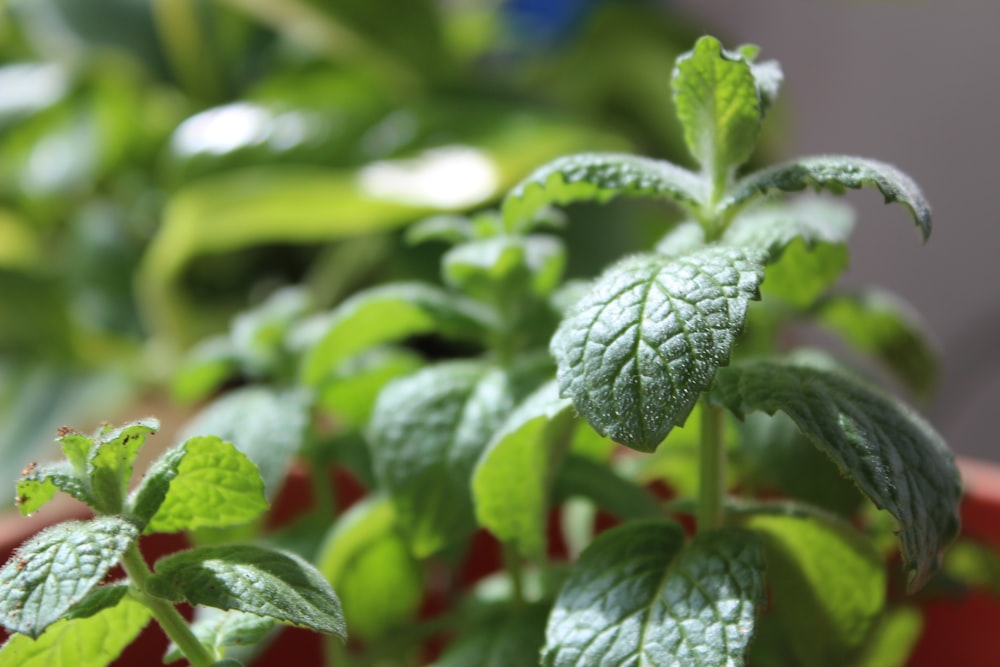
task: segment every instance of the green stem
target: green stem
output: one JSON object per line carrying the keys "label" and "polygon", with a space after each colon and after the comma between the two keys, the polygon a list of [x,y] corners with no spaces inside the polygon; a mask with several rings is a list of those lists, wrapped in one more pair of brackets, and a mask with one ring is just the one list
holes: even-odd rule
{"label": "green stem", "polygon": [[519,553],[514,545],[510,543],[504,543],[503,548],[503,555],[505,568],[511,579],[513,590],[513,602],[516,608],[522,606],[525,602],[525,596],[523,575],[522,568],[523,563]]}
{"label": "green stem", "polygon": [[703,396],[701,406],[701,440],[700,463],[700,480],[697,511],[697,531],[701,533],[721,527],[723,522],[723,507],[725,492],[725,470],[726,458],[724,438],[724,413],[722,409],[709,404],[708,400]]}
{"label": "green stem", "polygon": [[330,481],[329,471],[327,467],[318,462],[306,460],[307,470],[314,496],[314,510],[318,515],[331,521],[335,518],[337,510],[336,506],[337,502],[335,494]]}
{"label": "green stem", "polygon": [[122,565],[133,585],[133,594],[135,598],[150,609],[154,617],[167,635],[178,647],[193,667],[209,667],[216,662],[215,658],[192,633],[186,621],[172,604],[161,598],[146,593],[146,585],[152,574],[138,549],[137,545],[133,544],[122,557]]}

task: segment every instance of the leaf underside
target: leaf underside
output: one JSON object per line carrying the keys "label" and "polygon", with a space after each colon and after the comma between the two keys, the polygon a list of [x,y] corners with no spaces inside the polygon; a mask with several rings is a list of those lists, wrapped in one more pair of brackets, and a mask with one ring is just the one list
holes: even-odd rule
{"label": "leaf underside", "polygon": [[939,567],[942,550],[957,536],[959,528],[958,508],[962,485],[950,451],[931,426],[901,403],[846,374],[809,365],[777,360],[754,360],[724,369],[719,373],[711,393],[712,400],[742,417],[747,411],[758,410],[771,414],[784,411],[817,446],[828,454],[874,504],[886,510],[899,522],[904,564],[910,575],[910,589],[919,589]]}
{"label": "leaf underside", "polygon": [[882,194],[887,203],[898,202],[907,207],[924,240],[930,236],[932,223],[931,209],[919,187],[908,175],[892,165],[871,159],[847,156],[825,155],[804,158],[771,167],[749,175],[737,183],[729,195],[720,205],[722,211],[742,206],[760,196],[766,196],[776,191],[785,192],[797,192],[809,187],[828,190],[838,194],[848,189],[858,189],[864,186],[875,186]]}
{"label": "leaf underside", "polygon": [[559,158],[539,168],[511,190],[502,204],[506,227],[513,229],[543,207],[555,204],[562,205],[585,201],[605,202],[620,196],[638,196],[665,199],[696,208],[703,199],[703,185],[696,175],[671,163],[627,154],[603,153],[582,153]]}
{"label": "leaf underside", "polygon": [[542,662],[545,667],[591,667],[595,665],[614,665],[624,667],[697,667],[740,666],[753,632],[756,610],[764,601],[764,559],[761,547],[752,532],[739,529],[725,529],[701,535],[685,548],[683,530],[676,524],[658,519],[631,522],[603,534],[583,553],[559,595],[549,619]]}
{"label": "leaf underside", "polygon": [[609,269],[559,326],[550,347],[557,362],[561,393],[571,398],[578,411],[599,433],[641,451],[653,451],[674,426],[683,424],[701,391],[708,387],[719,366],[728,363],[731,348],[742,329],[749,301],[756,299],[763,271],[758,257],[733,248],[710,247],[676,259],[650,255],[631,256]]}

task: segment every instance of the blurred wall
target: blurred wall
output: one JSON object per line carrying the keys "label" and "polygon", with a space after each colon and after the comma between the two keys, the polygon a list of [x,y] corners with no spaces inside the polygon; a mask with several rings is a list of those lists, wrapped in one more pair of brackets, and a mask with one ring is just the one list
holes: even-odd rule
{"label": "blurred wall", "polygon": [[783,95],[790,110],[787,143],[781,147],[782,157],[829,152],[872,156],[900,166],[921,184],[934,209],[934,231],[928,245],[919,244],[903,209],[883,206],[877,191],[848,195],[859,211],[859,225],[852,242],[852,266],[846,280],[853,283],[880,283],[902,295],[922,312],[943,354],[945,376],[938,397],[929,410],[931,419],[958,453],[1000,460],[1000,327],[1000,67],[998,63],[1000,0],[675,0],[668,5],[687,12],[716,29],[727,46],[751,41],[764,47],[761,57],[780,60],[786,79]]}

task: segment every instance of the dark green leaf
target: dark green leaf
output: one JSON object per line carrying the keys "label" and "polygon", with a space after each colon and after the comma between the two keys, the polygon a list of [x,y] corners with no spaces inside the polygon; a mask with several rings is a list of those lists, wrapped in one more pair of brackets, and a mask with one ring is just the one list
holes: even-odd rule
{"label": "dark green leaf", "polygon": [[555,472],[567,449],[573,424],[573,417],[570,401],[559,398],[556,383],[552,381],[543,386],[518,406],[491,439],[476,466],[472,479],[472,489],[478,523],[502,541],[514,543],[520,553],[534,557],[544,557],[546,521],[549,503],[549,494]]}
{"label": "dark green leaf", "polygon": [[910,589],[920,588],[940,565],[941,553],[959,532],[958,506],[962,488],[952,455],[933,428],[906,406],[875,389],[839,371],[791,361],[759,360],[739,364],[719,372],[711,394],[712,400],[741,416],[756,409],[771,414],[783,410],[818,447],[827,453],[877,506],[887,510],[899,523],[905,567],[910,573]]}
{"label": "dark green leaf", "polygon": [[835,294],[817,304],[815,311],[817,321],[826,328],[840,335],[855,348],[873,355],[909,387],[923,397],[928,396],[935,386],[939,375],[939,362],[937,352],[928,341],[921,318],[912,307],[896,296],[881,290],[869,289]]}
{"label": "dark green leaf", "polygon": [[149,622],[152,613],[146,606],[131,597],[125,596],[114,606],[105,608],[91,616],[60,620],[54,623],[37,639],[24,635],[13,635],[0,649],[0,664],[21,667],[106,667],[114,662],[122,652]]}
{"label": "dark green leaf", "polygon": [[449,362],[427,368],[411,376],[393,381],[380,394],[373,411],[369,438],[376,477],[394,503],[399,523],[418,558],[429,555],[470,535],[475,525],[470,487],[470,478],[476,462],[493,434],[500,426],[514,403],[510,379],[505,373],[478,362]]}
{"label": "dark green leaf", "polygon": [[391,637],[391,631],[412,621],[423,599],[422,573],[397,525],[395,512],[390,501],[382,496],[372,496],[347,511],[330,531],[317,559],[319,569],[337,591],[342,603],[344,618],[352,634],[368,642]]}
{"label": "dark green leaf", "polygon": [[310,398],[304,391],[283,391],[266,387],[252,386],[229,392],[209,405],[183,428],[179,440],[209,434],[231,443],[255,464],[264,482],[268,497],[272,497],[278,490],[294,458],[302,446],[309,418]]}
{"label": "dark green leaf", "polygon": [[653,451],[675,425],[683,424],[698,396],[711,382],[719,366],[727,363],[737,335],[741,332],[749,301],[756,298],[764,267],[755,258],[739,250],[723,247],[712,247],[672,260],[661,256],[641,255],[627,258],[606,271],[589,294],[576,305],[559,326],[550,346],[556,359],[561,392],[573,399],[576,408],[598,432],[641,451]]}
{"label": "dark green leaf", "polygon": [[69,462],[62,461],[42,466],[29,466],[25,473],[17,483],[17,504],[22,514],[27,515],[34,512],[50,500],[57,491],[62,491],[89,505],[94,502],[84,482],[78,477]]}
{"label": "dark green leaf", "polygon": [[490,615],[475,627],[455,640],[433,667],[507,667],[536,665],[545,637],[545,628],[549,607],[548,603],[536,603],[512,612],[508,608],[502,613]]}
{"label": "dark green leaf", "polygon": [[848,525],[836,527],[813,518],[792,516],[758,515],[748,521],[747,526],[762,536],[767,564],[770,605],[799,664],[820,667],[841,667],[855,662],[880,619],[885,605],[886,575],[882,557],[867,540]]}
{"label": "dark green leaf", "polygon": [[435,333],[445,337],[463,340],[479,340],[491,326],[489,313],[479,304],[428,285],[413,283],[402,283],[378,287],[358,294],[342,304],[330,314],[326,321],[317,321],[313,346],[303,361],[302,376],[305,383],[311,386],[318,386],[346,359],[368,348],[422,334]]}
{"label": "dark green leaf", "polygon": [[542,658],[544,667],[589,667],[596,665],[715,667],[722,665],[743,666],[745,652],[752,636],[757,609],[764,601],[764,559],[762,549],[752,533],[738,529],[725,529],[701,535],[685,548],[683,530],[677,525],[660,519],[631,522],[602,534],[582,555],[563,588],[550,615]]}
{"label": "dark green leaf", "polygon": [[0,571],[0,621],[9,631],[21,633],[37,638],[43,630],[84,598],[104,577],[138,536],[139,530],[132,522],[117,516],[105,516],[86,522],[65,522],[42,531],[22,545]]}
{"label": "dark green leaf", "polygon": [[690,152],[717,184],[723,184],[731,170],[745,162],[754,150],[762,118],[761,104],[756,82],[749,63],[740,55],[725,51],[717,39],[704,35],[696,43],[693,50],[678,58],[673,72],[672,83],[677,114],[684,128],[684,138]]}
{"label": "dark green leaf", "polygon": [[111,584],[94,587],[84,598],[67,612],[65,619],[83,619],[91,617],[109,608],[117,606],[129,590],[129,584]]}
{"label": "dark green leaf", "polygon": [[877,187],[887,203],[898,202],[907,206],[925,241],[931,232],[931,210],[918,185],[907,175],[892,165],[865,158],[845,156],[819,156],[805,158],[775,166],[749,175],[738,182],[732,191],[719,207],[723,211],[742,206],[759,197],[769,195],[775,191],[796,192],[806,188],[825,189],[838,194],[848,188],[857,189],[867,185]]}
{"label": "dark green leaf", "polygon": [[246,523],[256,518],[268,508],[263,483],[257,468],[252,461],[232,444],[214,436],[203,436],[189,439],[182,445],[169,451],[153,464],[134,496],[132,503],[133,512],[145,525],[146,532],[173,532],[209,527],[224,527]]}
{"label": "dark green leaf", "polygon": [[186,601],[226,610],[237,610],[312,629],[321,632],[346,637],[339,601],[328,583],[314,567],[299,557],[289,553],[248,544],[204,547],[186,551],[163,558],[156,563],[155,573],[146,584],[151,594],[177,601]]}
{"label": "dark green leaf", "polygon": [[559,158],[539,168],[513,188],[504,200],[503,213],[508,229],[516,230],[539,209],[552,204],[564,205],[581,201],[605,202],[619,196],[633,196],[668,199],[690,208],[698,207],[704,198],[702,181],[695,174],[670,163],[626,154],[583,153]]}

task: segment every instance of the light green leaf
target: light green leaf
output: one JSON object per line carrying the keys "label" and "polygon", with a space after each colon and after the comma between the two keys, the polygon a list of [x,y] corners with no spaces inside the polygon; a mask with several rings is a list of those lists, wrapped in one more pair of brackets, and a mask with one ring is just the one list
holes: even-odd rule
{"label": "light green leaf", "polygon": [[264,483],[268,497],[273,497],[285,477],[293,459],[302,447],[309,419],[310,398],[305,391],[283,390],[257,386],[252,386],[230,391],[206,407],[182,429],[179,440],[209,434],[231,443],[255,464]]}
{"label": "light green leaf", "polygon": [[294,324],[303,318],[311,308],[311,298],[303,287],[287,287],[276,291],[259,305],[234,317],[231,327],[230,336],[235,351],[247,372],[254,377],[265,376],[278,370],[285,359],[287,351],[284,347],[285,337]]}
{"label": "light green leaf", "polygon": [[207,398],[227,380],[235,376],[240,369],[240,360],[237,350],[228,336],[217,336],[205,340],[192,348],[182,361],[172,380],[172,394],[179,402],[190,403]]}
{"label": "light green leaf", "polygon": [[22,545],[0,571],[0,621],[9,631],[21,633],[37,638],[43,630],[84,598],[104,577],[138,536],[139,528],[128,520],[115,516],[105,516],[86,522],[69,521],[49,528],[37,534]]}
{"label": "light green leaf", "polygon": [[929,237],[931,230],[931,210],[918,185],[907,175],[892,165],[865,158],[830,155],[804,158],[765,169],[751,174],[740,180],[719,207],[721,212],[741,207],[762,196],[767,196],[775,192],[797,192],[809,187],[828,190],[836,194],[843,193],[847,188],[856,189],[866,186],[874,186],[881,192],[887,203],[899,202],[908,208],[925,241]]}
{"label": "light green leaf", "polygon": [[257,468],[252,461],[232,444],[214,436],[203,436],[189,439],[182,445],[169,451],[153,464],[134,496],[132,503],[133,513],[141,520],[146,522],[145,532],[173,532],[209,527],[224,527],[246,523],[258,517],[268,506],[264,493],[264,486]]}
{"label": "light green leaf", "polygon": [[737,248],[752,247],[765,253],[769,264],[777,261],[791,244],[800,239],[809,250],[820,244],[843,244],[847,242],[854,227],[854,213],[852,207],[833,201],[804,200],[790,204],[763,206],[737,216],[723,235],[722,242]]}
{"label": "light green leaf", "polygon": [[457,638],[434,665],[434,667],[507,667],[537,665],[539,652],[544,644],[546,619],[549,611],[549,603],[535,603],[514,611],[507,607],[501,612],[489,615],[474,627]]}
{"label": "light green leaf", "polygon": [[335,373],[320,389],[316,401],[318,407],[333,414],[338,424],[350,428],[360,429],[366,426],[377,395],[386,384],[393,379],[414,373],[425,364],[423,357],[417,353],[403,348],[382,347],[368,350],[340,364]]}
{"label": "light green leaf", "polygon": [[477,240],[457,245],[442,257],[442,271],[445,282],[466,294],[481,300],[495,299],[498,293],[503,294],[505,290],[521,292],[528,288],[536,294],[544,296],[554,290],[561,279],[566,260],[564,244],[558,238],[548,235],[535,234],[527,236],[506,236]]}
{"label": "light green leaf", "polygon": [[311,348],[303,360],[302,379],[309,386],[318,386],[332,373],[341,362],[366,349],[420,334],[435,333],[448,338],[464,340],[479,340],[491,326],[490,315],[484,307],[472,301],[431,286],[417,283],[401,283],[386,285],[361,292],[343,303],[324,320],[318,320],[311,326],[316,328],[301,335],[311,341]]}
{"label": "light green leaf", "polygon": [[814,304],[836,281],[848,265],[848,246],[841,244],[819,243],[810,249],[802,239],[795,239],[785,250],[779,259],[767,267],[761,290],[761,298],[766,301],[776,298],[801,309],[805,309]]}
{"label": "light green leaf", "polygon": [[663,511],[658,501],[650,492],[617,474],[605,462],[598,462],[584,456],[570,454],[559,472],[553,496],[560,502],[573,497],[579,496],[591,499],[599,508],[621,519],[637,519],[663,517]]}
{"label": "light green leaf", "polygon": [[345,638],[346,633],[338,599],[329,584],[313,566],[294,554],[248,544],[202,547],[167,556],[156,563],[155,572],[147,583],[149,593],[175,601],[186,601],[225,610],[238,610]]}
{"label": "light green leaf", "polygon": [[755,299],[764,270],[757,257],[727,247],[712,247],[672,260],[661,256],[640,255],[627,258],[604,272],[589,295],[580,301],[561,323],[550,345],[557,364],[561,392],[572,399],[577,410],[600,433],[640,451],[653,451],[675,425],[683,424],[698,396],[711,382],[719,366],[727,363],[737,335],[741,332],[749,301]]}
{"label": "light green leaf", "polygon": [[884,618],[879,628],[871,639],[862,659],[857,663],[858,667],[905,667],[912,651],[920,638],[923,627],[923,618],[920,610],[912,607],[901,606],[892,609]]}
{"label": "light green leaf", "polygon": [[[239,611],[224,611],[210,607],[199,607],[196,612],[196,617],[190,628],[195,636],[209,651],[213,655],[222,655],[229,646],[249,646],[262,640],[275,625],[276,621],[272,618]],[[183,657],[177,644],[172,643],[168,646],[163,663],[170,663]]]}
{"label": "light green leaf", "polygon": [[548,667],[590,667],[594,665],[640,665],[652,667],[708,667],[744,665],[744,653],[752,637],[757,609],[764,603],[764,556],[755,535],[740,529],[725,529],[700,535],[685,549],[683,532],[679,525],[661,520],[633,521],[600,535],[582,555],[558,597],[548,623],[541,665]]}
{"label": "light green leaf", "polygon": [[542,208],[554,204],[563,205],[583,201],[606,202],[618,196],[643,197],[669,199],[687,208],[697,208],[704,198],[704,186],[697,175],[673,164],[632,155],[609,153],[583,153],[559,158],[539,168],[513,188],[504,200],[502,209],[506,226],[510,230],[516,230]]}
{"label": "light green leaf", "polygon": [[411,376],[393,381],[380,394],[373,409],[369,438],[374,468],[379,484],[389,495],[394,503],[398,522],[408,539],[415,555],[425,557],[465,538],[475,527],[470,485],[470,478],[477,460],[513,405],[512,389],[507,374],[479,362],[448,362],[426,368]]}
{"label": "light green leaf", "polygon": [[0,664],[21,667],[106,667],[114,662],[122,652],[149,622],[151,613],[147,607],[131,597],[125,596],[115,606],[106,608],[88,617],[60,620],[54,623],[37,639],[24,635],[14,635],[0,649]]}
{"label": "light green leaf", "polygon": [[159,427],[159,422],[153,418],[128,424],[118,428],[108,428],[99,433],[87,455],[87,466],[90,489],[90,494],[94,501],[96,509],[106,513],[120,513],[122,508],[132,474],[134,460],[146,437],[156,432]]}
{"label": "light green leaf", "polygon": [[763,538],[771,605],[788,643],[799,664],[820,667],[837,667],[854,664],[880,620],[886,601],[886,575],[882,557],[865,538],[848,525],[837,526],[809,517],[770,515],[756,515],[745,524]]}
{"label": "light green leaf", "polygon": [[492,438],[477,464],[471,481],[477,521],[501,540],[515,544],[519,553],[534,557],[543,557],[545,552],[546,526],[550,490],[555,473],[566,452],[574,421],[570,401],[559,398],[556,383],[552,381],[544,385],[518,406]]}
{"label": "light green leaf", "polygon": [[89,505],[94,503],[85,483],[77,477],[71,464],[65,461],[41,466],[29,466],[17,483],[17,493],[16,497],[18,508],[23,515],[28,515],[36,511],[51,499],[58,491],[62,491]]}
{"label": "light green leaf", "polygon": [[939,361],[937,352],[928,341],[923,321],[915,310],[896,295],[877,289],[864,289],[834,294],[817,304],[815,311],[816,321],[829,330],[838,334],[858,350],[871,354],[882,363],[910,388],[923,397],[928,397],[936,385],[939,375]]}
{"label": "light green leaf", "polygon": [[414,618],[423,598],[423,584],[422,573],[398,527],[392,503],[386,497],[372,496],[350,508],[331,529],[317,557],[318,568],[339,594],[345,620],[353,635],[369,642],[390,637],[392,629],[403,627]]}
{"label": "light green leaf", "polygon": [[742,55],[726,52],[715,37],[703,36],[696,43],[693,50],[678,58],[674,69],[671,83],[678,117],[684,128],[684,138],[690,152],[716,184],[724,184],[730,172],[746,161],[754,150],[762,118],[761,103],[756,81],[749,64]]}
{"label": "light green leaf", "polygon": [[416,245],[432,241],[438,241],[455,244],[473,239],[473,227],[471,221],[466,216],[443,214],[423,219],[408,227],[405,234],[407,244]]}
{"label": "light green leaf", "polygon": [[942,551],[957,535],[959,528],[958,508],[962,486],[950,451],[934,429],[902,403],[842,372],[783,360],[758,360],[742,363],[719,372],[710,395],[714,403],[726,406],[741,418],[748,411],[785,412],[819,449],[823,449],[877,506],[887,510],[898,521],[905,568],[910,572],[910,589],[919,589],[940,565]]}

